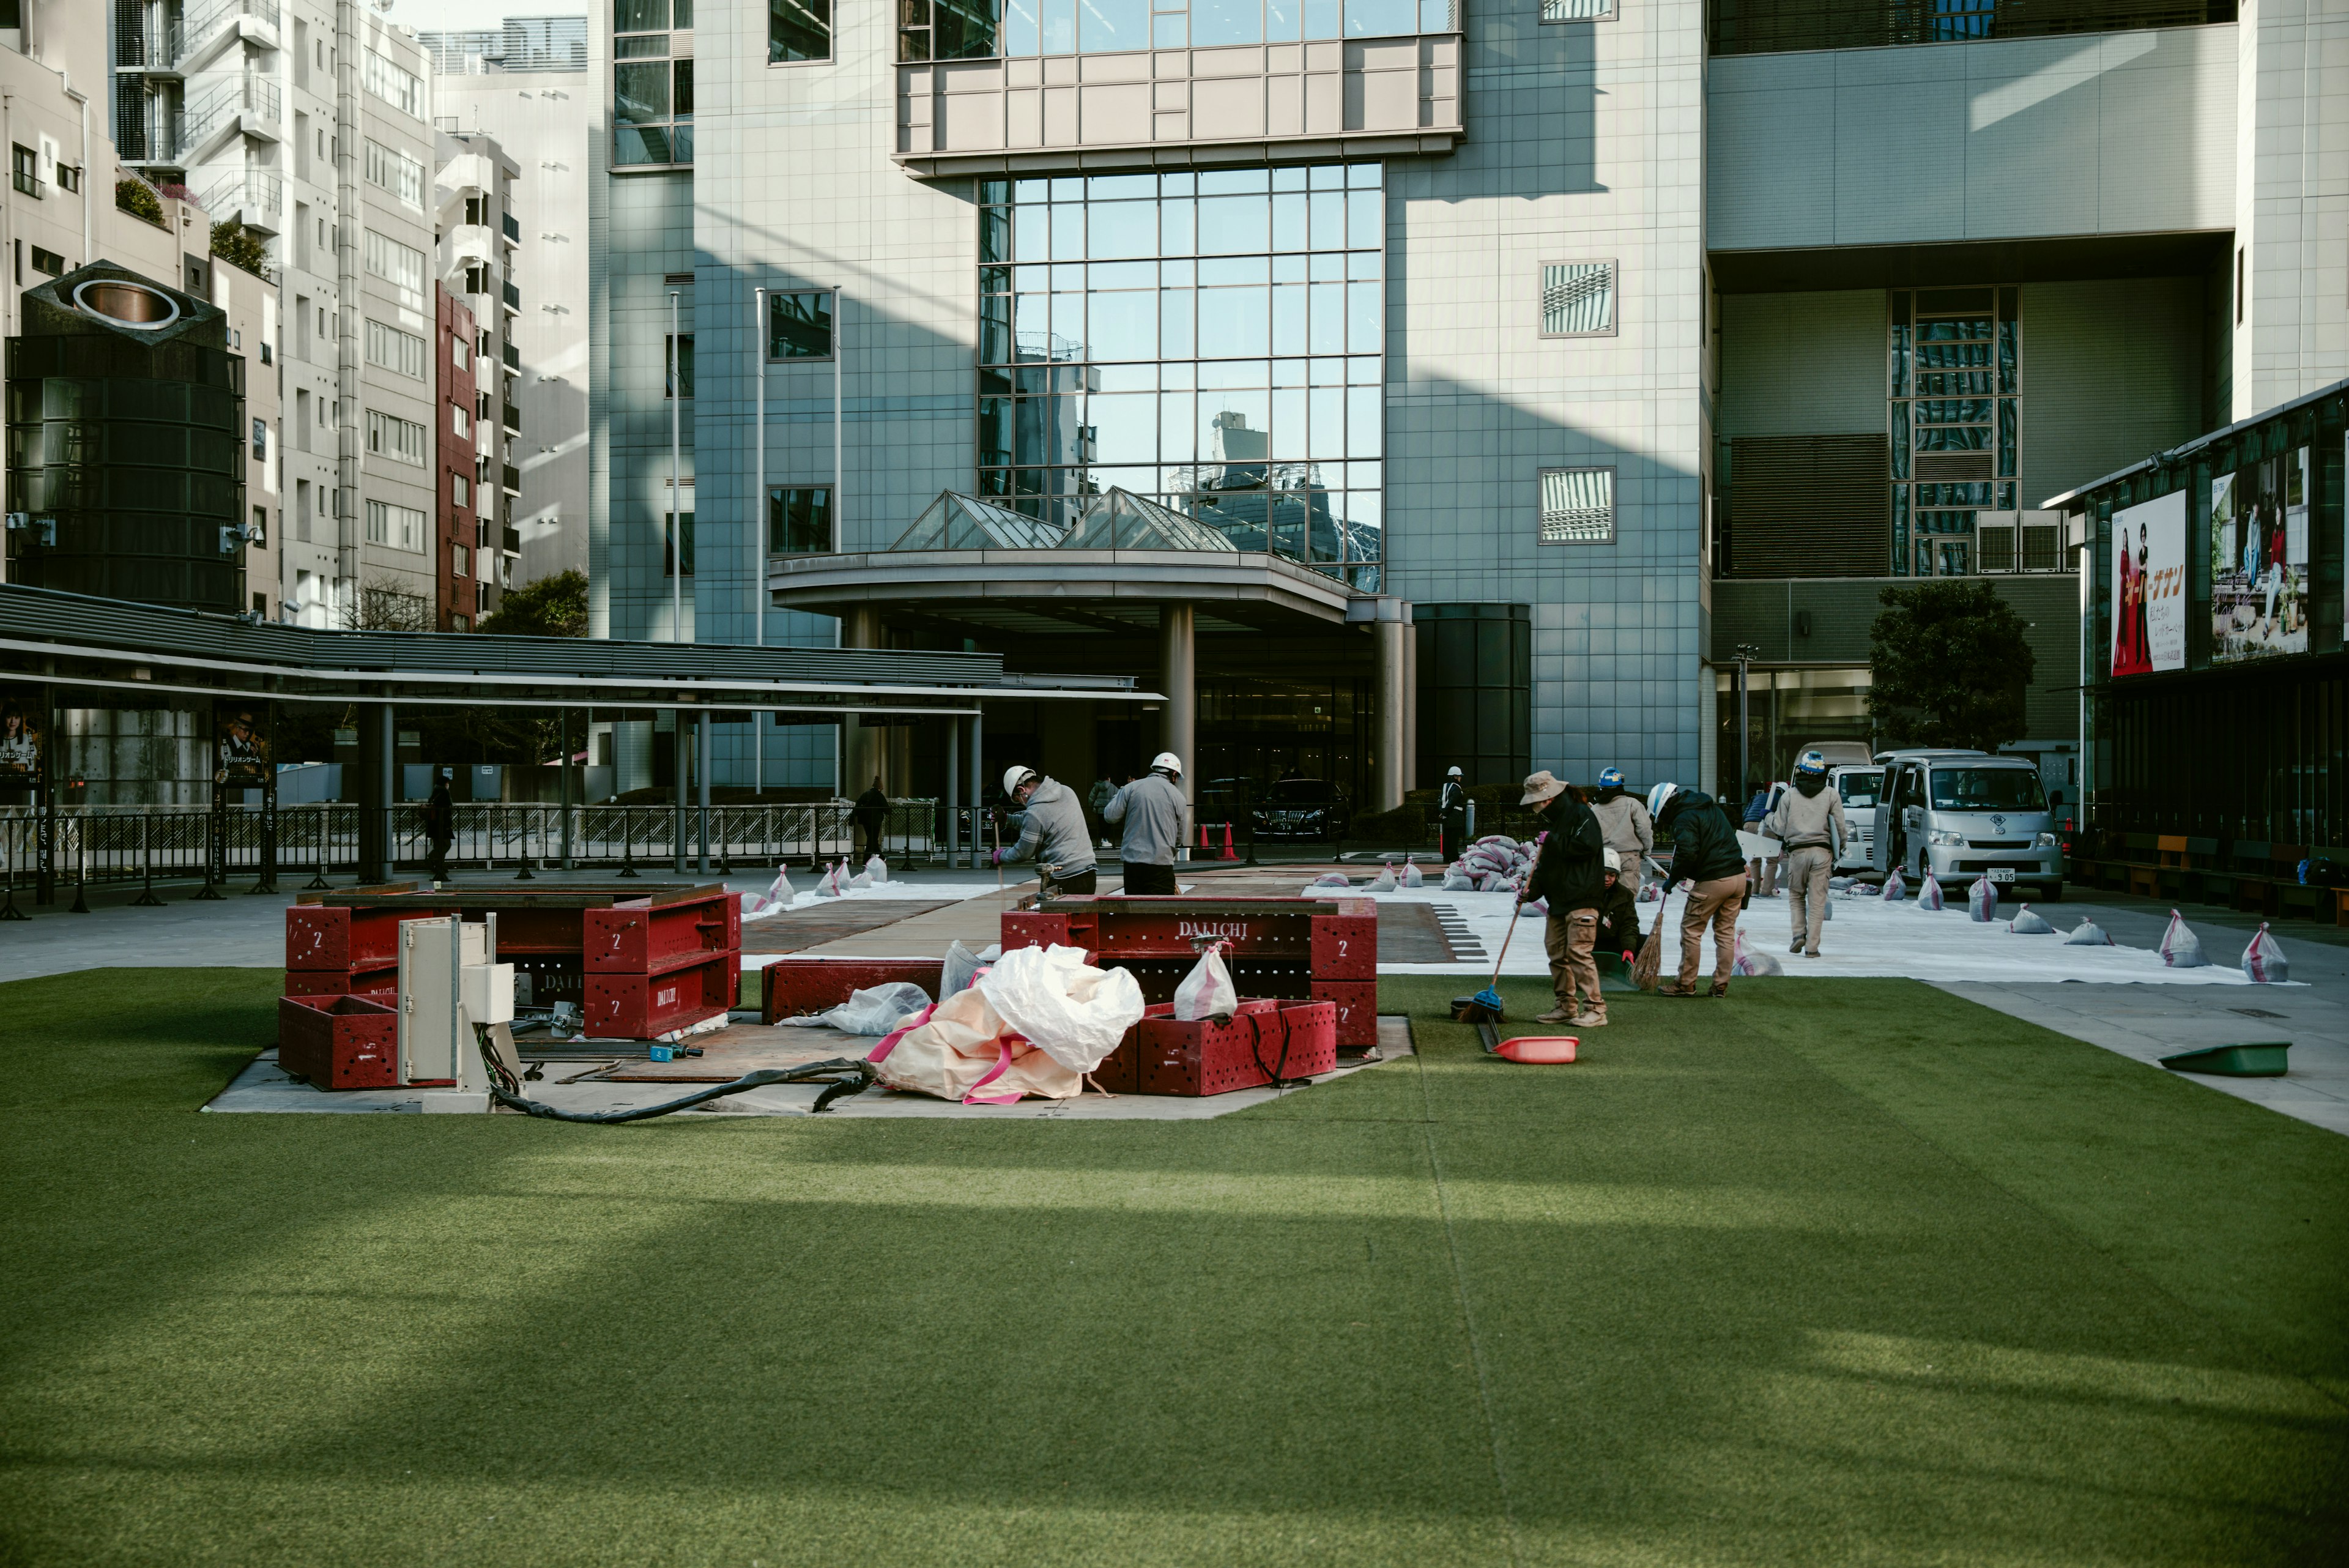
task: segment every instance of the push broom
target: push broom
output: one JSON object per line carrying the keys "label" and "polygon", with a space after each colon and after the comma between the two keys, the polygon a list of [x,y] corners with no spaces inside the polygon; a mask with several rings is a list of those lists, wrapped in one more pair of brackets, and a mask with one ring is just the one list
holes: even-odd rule
{"label": "push broom", "polygon": [[[1454,1021],[1481,1025],[1495,1025],[1505,1020],[1504,1003],[1497,989],[1497,981],[1510,940],[1525,903],[1521,898],[1514,904],[1510,921],[1496,958],[1491,981],[1485,989],[1470,997],[1454,999],[1453,1012]],[[1537,838],[1526,875],[1526,886],[1530,888],[1535,877],[1542,846],[1546,840]]]}

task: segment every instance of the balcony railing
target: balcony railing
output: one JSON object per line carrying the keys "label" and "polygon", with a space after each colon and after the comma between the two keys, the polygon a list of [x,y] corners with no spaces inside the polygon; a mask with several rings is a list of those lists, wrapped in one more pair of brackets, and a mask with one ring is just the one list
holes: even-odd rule
{"label": "balcony railing", "polygon": [[518,348],[512,344],[508,342],[502,345],[500,352],[502,363],[508,370],[518,372],[520,368]]}
{"label": "balcony railing", "polygon": [[181,64],[202,52],[224,28],[242,19],[252,19],[275,30],[281,26],[281,7],[268,0],[219,0],[191,16],[183,18],[171,58],[174,64]]}
{"label": "balcony railing", "polygon": [[519,409],[511,403],[502,403],[501,407],[502,425],[508,433],[517,435],[521,433],[522,419]]}
{"label": "balcony railing", "polygon": [[184,29],[181,21],[157,22],[150,18],[135,29],[125,29],[118,32],[118,67],[129,69],[169,69],[181,56]]}
{"label": "balcony railing", "polygon": [[189,97],[181,115],[172,155],[184,156],[201,146],[228,119],[243,114],[274,125],[282,119],[282,94],[276,84],[249,72],[233,78],[212,80]]}
{"label": "balcony railing", "polygon": [[512,493],[519,494],[521,490],[521,473],[519,468],[509,463],[502,465],[502,488]]}
{"label": "balcony railing", "polygon": [[215,218],[239,208],[273,217],[282,211],[284,182],[280,177],[249,171],[227,175],[207,189],[198,199],[198,204]]}
{"label": "balcony railing", "polygon": [[502,282],[502,286],[503,303],[507,308],[519,312],[522,305],[522,297],[520,288],[512,282]]}
{"label": "balcony railing", "polygon": [[520,226],[516,218],[510,213],[502,215],[502,232],[509,241],[519,242],[521,235]]}

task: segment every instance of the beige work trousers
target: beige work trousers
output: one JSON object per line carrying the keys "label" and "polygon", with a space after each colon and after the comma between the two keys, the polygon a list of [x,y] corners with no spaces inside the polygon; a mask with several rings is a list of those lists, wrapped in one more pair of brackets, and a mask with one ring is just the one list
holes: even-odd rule
{"label": "beige work trousers", "polygon": [[1737,920],[1746,886],[1743,874],[1694,883],[1688,895],[1682,918],[1679,986],[1682,991],[1694,990],[1703,933],[1709,924],[1713,929],[1715,958],[1713,988],[1725,991],[1733,967]]}
{"label": "beige work trousers", "polygon": [[1785,877],[1793,939],[1804,942],[1807,955],[1817,956],[1820,950],[1821,929],[1826,914],[1833,860],[1832,851],[1825,846],[1807,846],[1791,849],[1785,857]]}
{"label": "beige work trousers", "polygon": [[[1565,912],[1551,910],[1546,922],[1545,943],[1553,981],[1553,990],[1559,1008],[1571,1014],[1584,1007],[1601,1015],[1607,1011],[1594,955],[1599,919],[1597,909],[1585,908]],[[1583,1000],[1578,1003],[1578,990]]]}

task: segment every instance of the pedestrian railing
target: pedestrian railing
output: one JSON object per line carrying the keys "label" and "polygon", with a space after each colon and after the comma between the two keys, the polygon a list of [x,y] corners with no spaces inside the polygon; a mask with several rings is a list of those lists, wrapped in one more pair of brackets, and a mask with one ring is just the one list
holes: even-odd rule
{"label": "pedestrian railing", "polygon": [[[694,875],[706,854],[713,873],[757,867],[864,857],[867,840],[849,803],[596,805],[472,803],[455,805],[449,866],[514,871],[518,877],[561,867],[657,870],[683,859]],[[100,806],[61,809],[48,819],[49,865],[57,885],[251,878],[262,889],[290,877],[316,888],[334,877],[356,877],[361,864],[362,807],[347,802],[259,808]],[[946,856],[945,815],[933,800],[895,801],[881,828],[882,854],[900,863],[938,861]],[[0,809],[0,876],[11,888],[29,888],[40,873],[44,821],[39,812],[21,806]],[[389,859],[397,869],[421,869],[434,856],[423,803],[405,802],[388,810]]]}

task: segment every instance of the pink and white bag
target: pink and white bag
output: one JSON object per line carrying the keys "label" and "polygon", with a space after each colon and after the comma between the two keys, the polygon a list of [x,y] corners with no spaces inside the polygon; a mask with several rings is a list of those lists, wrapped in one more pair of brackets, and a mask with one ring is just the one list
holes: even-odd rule
{"label": "pink and white bag", "polygon": [[1945,909],[1945,899],[1942,888],[1936,876],[1929,869],[1920,888],[1917,898],[1918,909],[1925,910],[1937,911]]}
{"label": "pink and white bag", "polygon": [[2267,923],[2262,922],[2241,956],[2240,967],[2249,979],[2258,983],[2284,983],[2288,979],[2288,962],[2280,943],[2271,935]]}
{"label": "pink and white bag", "polygon": [[1968,889],[1969,917],[1976,922],[1987,923],[1994,920],[1996,916],[1997,895],[1995,887],[1985,875],[1978,877]]}
{"label": "pink and white bag", "polygon": [[2167,966],[2178,968],[2206,967],[2209,963],[2199,939],[2185,923],[2178,910],[2173,909],[2171,919],[2158,948]]}

